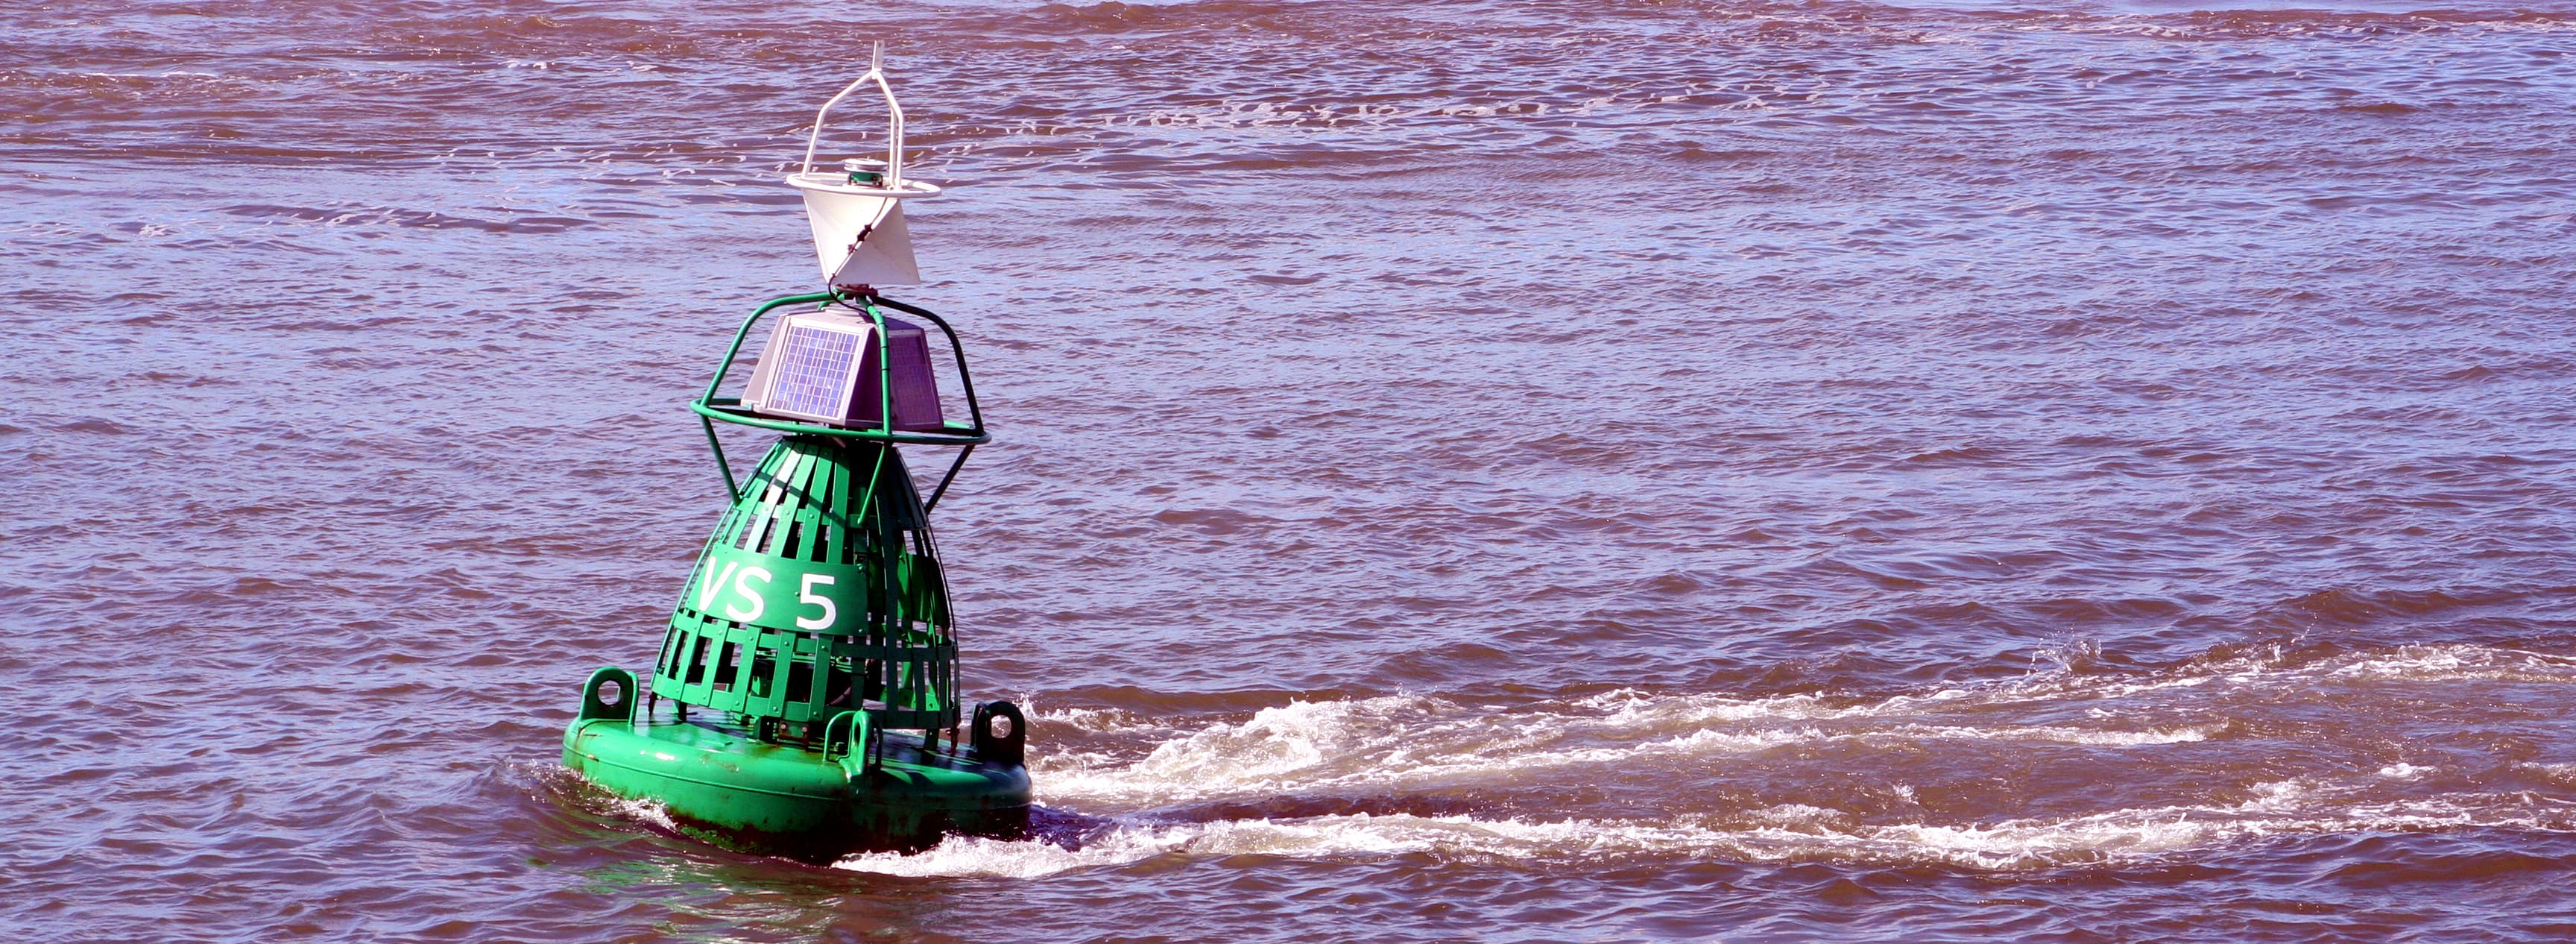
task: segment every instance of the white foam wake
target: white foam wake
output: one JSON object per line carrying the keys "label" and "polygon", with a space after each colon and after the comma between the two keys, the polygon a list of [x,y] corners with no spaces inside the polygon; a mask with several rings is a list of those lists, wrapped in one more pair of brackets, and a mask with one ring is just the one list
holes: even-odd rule
{"label": "white foam wake", "polygon": [[[1726,772],[1749,763],[1842,763],[1853,757],[1922,757],[1926,752],[2026,745],[2074,758],[2228,739],[2242,725],[2303,732],[2261,722],[2271,704],[2330,691],[2350,707],[2367,707],[2382,689],[2412,705],[2420,683],[2576,684],[2576,659],[2488,646],[2421,646],[2295,661],[2276,648],[2147,675],[2056,671],[2010,680],[1871,699],[1801,694],[1751,698],[1622,690],[1574,700],[1482,709],[1427,695],[1288,703],[1236,720],[1189,727],[1102,709],[1037,713],[1037,723],[1096,737],[1091,751],[1039,755],[1035,778],[1041,804],[1106,820],[1107,828],[1080,843],[953,838],[924,854],[854,856],[841,867],[894,874],[1036,876],[1176,855],[1380,856],[1411,853],[1518,861],[1581,861],[1661,856],[1924,863],[1979,869],[2028,869],[2152,856],[2284,833],[2472,828],[2569,830],[2568,804],[2524,794],[2421,794],[2435,771],[2394,757],[2245,788],[2212,785],[2210,793],[2243,801],[2127,808],[2061,816],[1945,822],[1923,815],[1908,786],[1893,779],[1874,788],[1899,800],[1846,811],[1793,803],[1731,812],[1724,801],[1682,803],[1670,816],[1632,819],[1359,814],[1196,821],[1216,804],[1261,804],[1300,797],[1383,798],[1521,795],[1542,782],[1594,791],[1651,790],[1662,798],[1675,786],[1724,787]],[[2558,767],[2523,765],[2548,780],[2576,780]]]}
{"label": "white foam wake", "polygon": [[1053,757],[1038,770],[1039,800],[1048,804],[1126,808],[1281,792],[1348,789],[1397,790],[1508,784],[1512,779],[1548,769],[1631,766],[1642,763],[1689,768],[1722,758],[1787,746],[1836,742],[2007,741],[2119,747],[2206,741],[2224,725],[2210,724],[2136,728],[1948,723],[1940,721],[1848,721],[1860,712],[1798,711],[1785,717],[1814,723],[1777,724],[1782,716],[1754,717],[1741,706],[1685,696],[1603,710],[1583,707],[1487,713],[1460,710],[1438,699],[1391,696],[1355,701],[1299,702],[1260,711],[1241,723],[1211,725],[1161,742],[1139,759],[1092,753]]}
{"label": "white foam wake", "polygon": [[1895,865],[1939,865],[1989,871],[2027,870],[2143,859],[2263,836],[2364,831],[2426,831],[2479,827],[2576,833],[2576,818],[2565,808],[2534,809],[2507,797],[2462,798],[2302,812],[2304,787],[2293,781],[2266,785],[2241,805],[2137,808],[2058,819],[2020,819],[1968,825],[1854,823],[1846,813],[1792,805],[1759,811],[1733,825],[1364,814],[1177,824],[1121,824],[1075,849],[1044,842],[953,837],[923,854],[859,854],[836,863],[839,868],[898,875],[1037,877],[1080,869],[1122,866],[1169,854],[1205,857],[1268,855],[1309,859],[1379,858],[1405,854],[1544,867],[1659,858],[1721,858],[1755,862],[1832,861]]}
{"label": "white foam wake", "polygon": [[1423,695],[1292,703],[1256,712],[1245,720],[1181,730],[1111,712],[1040,713],[1039,724],[1149,735],[1158,739],[1144,754],[1097,752],[1041,756],[1039,801],[1078,809],[1114,811],[1283,792],[1507,786],[1517,777],[1559,768],[1649,765],[1687,771],[1755,752],[1856,742],[1883,746],[1984,741],[2119,749],[2195,743],[2222,738],[2249,713],[2244,709],[2289,693],[2339,689],[2362,699],[2376,686],[2450,682],[2576,684],[2576,659],[2515,650],[2453,645],[2412,647],[2287,665],[2277,649],[2143,677],[2063,673],[1875,699],[1835,698],[1811,694],[1742,698],[1709,694],[1661,695],[1624,689],[1570,701],[1486,711]]}

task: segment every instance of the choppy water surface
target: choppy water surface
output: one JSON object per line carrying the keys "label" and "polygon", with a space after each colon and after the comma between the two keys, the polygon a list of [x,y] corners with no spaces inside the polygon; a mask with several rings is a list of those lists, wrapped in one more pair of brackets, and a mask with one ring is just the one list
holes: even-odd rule
{"label": "choppy water surface", "polygon": [[[0,10],[0,565],[0,703],[12,719],[0,876],[11,939],[916,940],[2491,940],[2576,936],[2576,576],[2570,575],[2576,300],[2576,10],[2147,2],[2113,5],[1191,3],[1103,7],[485,2],[458,4],[69,3]],[[559,733],[592,666],[643,664],[722,495],[684,400],[748,304],[815,281],[793,192],[775,183],[821,96],[859,71],[864,38],[886,37],[925,175],[952,189],[913,213],[929,283],[908,293],[968,330],[998,436],[939,510],[977,695],[1033,705],[1045,837],[806,866],[702,848],[555,770]]]}

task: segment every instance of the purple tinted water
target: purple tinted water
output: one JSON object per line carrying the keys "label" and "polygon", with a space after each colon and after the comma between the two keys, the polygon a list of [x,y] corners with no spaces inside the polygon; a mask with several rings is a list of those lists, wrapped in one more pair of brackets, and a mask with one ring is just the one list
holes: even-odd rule
{"label": "purple tinted water", "polygon": [[[0,442],[0,705],[12,719],[0,924],[34,940],[2150,940],[2563,939],[2575,934],[2576,582],[2569,572],[2576,262],[2576,16],[2558,7],[2136,3],[2087,5],[1186,3],[1159,7],[504,3],[55,5],[0,11]],[[556,770],[557,740],[594,665],[644,666],[722,494],[684,401],[748,305],[816,281],[795,193],[777,183],[820,99],[863,68],[864,39],[886,38],[922,175],[951,187],[911,215],[928,283],[906,293],[967,331],[996,433],[939,511],[974,693],[1030,705],[1045,837],[807,866],[704,848]]]}

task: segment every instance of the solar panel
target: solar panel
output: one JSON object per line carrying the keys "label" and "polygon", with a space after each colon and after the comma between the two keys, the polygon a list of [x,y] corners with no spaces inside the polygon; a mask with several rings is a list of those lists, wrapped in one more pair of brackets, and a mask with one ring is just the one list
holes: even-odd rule
{"label": "solar panel", "polygon": [[762,409],[837,422],[844,417],[849,401],[850,387],[866,332],[799,319],[782,325],[784,336],[778,344],[778,364]]}
{"label": "solar panel", "polygon": [[924,329],[896,319],[885,319],[890,367],[880,374],[875,326],[863,316],[832,311],[791,314],[773,331],[743,396],[743,404],[756,413],[844,426],[874,426],[881,422],[880,382],[891,388],[894,402],[893,428],[910,431],[939,431],[945,426]]}

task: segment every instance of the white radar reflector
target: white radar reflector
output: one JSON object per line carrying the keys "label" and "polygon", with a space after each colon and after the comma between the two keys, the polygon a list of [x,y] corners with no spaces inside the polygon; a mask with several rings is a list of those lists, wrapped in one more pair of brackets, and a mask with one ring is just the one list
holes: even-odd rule
{"label": "white radar reflector", "polygon": [[[919,284],[921,278],[902,213],[901,201],[940,195],[939,186],[905,179],[902,174],[904,116],[882,72],[882,44],[876,46],[869,71],[826,102],[817,114],[802,168],[785,181],[802,192],[821,272],[830,288]],[[813,169],[821,127],[833,106],[871,82],[882,94],[889,112],[887,155],[884,160],[846,159],[839,171]]]}

